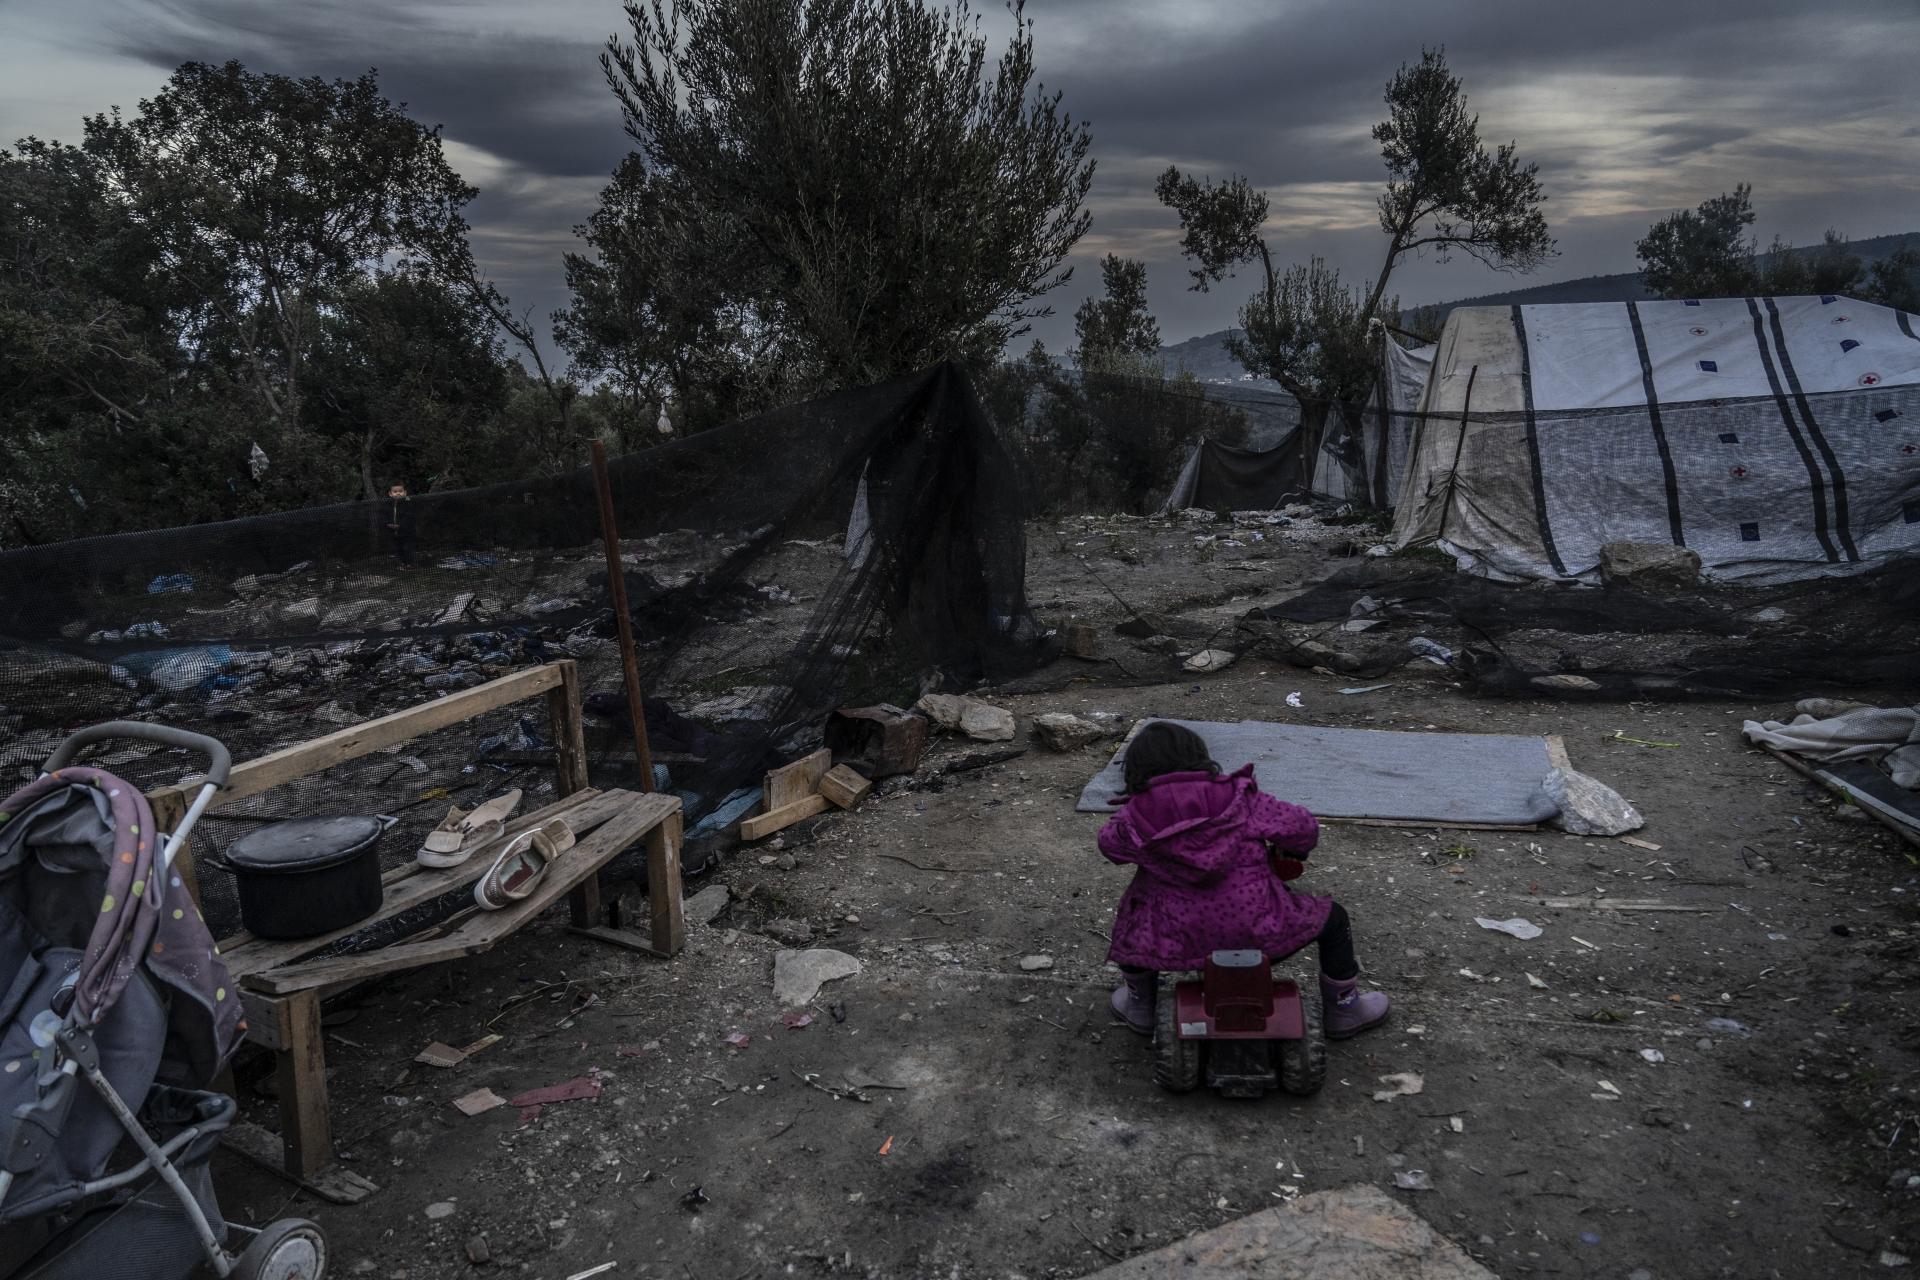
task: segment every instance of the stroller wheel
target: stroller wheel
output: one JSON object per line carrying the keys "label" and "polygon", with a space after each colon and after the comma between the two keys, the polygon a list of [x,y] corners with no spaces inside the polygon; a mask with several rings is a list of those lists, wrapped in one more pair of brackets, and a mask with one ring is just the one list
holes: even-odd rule
{"label": "stroller wheel", "polygon": [[324,1235],[316,1224],[302,1219],[283,1219],[271,1223],[257,1235],[239,1257],[230,1275],[231,1280],[321,1280],[325,1272],[328,1252]]}

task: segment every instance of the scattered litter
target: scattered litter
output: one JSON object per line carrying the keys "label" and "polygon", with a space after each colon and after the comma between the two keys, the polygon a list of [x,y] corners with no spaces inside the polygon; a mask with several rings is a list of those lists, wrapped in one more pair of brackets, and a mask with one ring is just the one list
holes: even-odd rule
{"label": "scattered litter", "polygon": [[453,1202],[443,1201],[429,1204],[425,1210],[425,1216],[430,1220],[440,1220],[451,1216],[457,1211],[457,1206]]}
{"label": "scattered litter", "polygon": [[1205,673],[1223,670],[1236,661],[1238,655],[1230,651],[1215,649],[1205,649],[1188,658],[1183,664],[1185,670],[1198,673]]}
{"label": "scattered litter", "polygon": [[1053,969],[1055,962],[1052,956],[1043,954],[1024,956],[1019,963],[1020,970],[1032,972]]}
{"label": "scattered litter", "polygon": [[1458,971],[1458,975],[1471,981],[1478,982],[1483,982],[1487,980],[1484,976],[1469,968],[1462,968]]}
{"label": "scattered litter", "polygon": [[1379,1083],[1390,1087],[1374,1092],[1373,1097],[1374,1102],[1389,1102],[1396,1097],[1418,1095],[1424,1091],[1424,1077],[1416,1073],[1407,1072],[1378,1076]]}
{"label": "scattered litter", "polygon": [[1664,748],[1671,749],[1681,747],[1681,743],[1649,740],[1627,736],[1623,731],[1616,730],[1613,740],[1630,744],[1656,748]]}
{"label": "scattered litter", "polygon": [[1305,707],[1300,691],[1294,691],[1286,695],[1285,701],[1288,706],[1298,709]]}
{"label": "scattered litter", "polygon": [[892,1148],[894,1140],[893,1136],[889,1135],[878,1150],[878,1155],[884,1157],[888,1155]]}
{"label": "scattered litter", "polygon": [[1366,686],[1341,688],[1337,692],[1343,695],[1361,695],[1385,689],[1392,687],[1392,682]]}
{"label": "scattered litter", "polygon": [[1431,1191],[1435,1189],[1428,1173],[1423,1170],[1405,1170],[1394,1173],[1394,1185],[1400,1189],[1414,1191]]}
{"label": "scattered litter", "polygon": [[788,1029],[802,1029],[810,1025],[813,1019],[811,1014],[799,1013],[788,1013],[783,1015],[782,1022]]}
{"label": "scattered litter", "polygon": [[1463,1117],[1459,1116],[1451,1116],[1449,1119],[1449,1127],[1452,1132],[1457,1133],[1464,1133],[1465,1129],[1465,1125]]}
{"label": "scattered litter", "polygon": [[451,1068],[457,1066],[468,1058],[499,1042],[503,1037],[498,1034],[489,1034],[469,1045],[459,1048],[449,1046],[437,1041],[430,1044],[414,1057],[414,1062],[441,1068]]}
{"label": "scattered litter", "polygon": [[1715,1017],[1705,1021],[1704,1025],[1706,1029],[1719,1032],[1736,1035],[1745,1038],[1749,1038],[1754,1034],[1751,1028],[1738,1021],[1722,1017]]}
{"label": "scattered litter", "polygon": [[1428,637],[1421,636],[1412,638],[1408,643],[1408,647],[1412,653],[1436,665],[1449,665],[1453,659],[1453,651]]}
{"label": "scattered litter", "polygon": [[1596,951],[1600,949],[1599,945],[1580,938],[1574,935],[1569,935],[1574,942],[1582,946]]}
{"label": "scattered litter", "polygon": [[1601,1090],[1617,1097],[1620,1096],[1621,1091],[1612,1082],[1602,1079],[1596,1082]]}
{"label": "scattered litter", "polygon": [[195,587],[195,580],[192,574],[185,573],[159,575],[150,582],[147,588],[148,594],[192,593]]}
{"label": "scattered litter", "polygon": [[645,1056],[648,1052],[648,1048],[641,1046],[626,1045],[620,1047],[616,1050],[617,1056],[625,1058],[636,1058]]}
{"label": "scattered litter", "polygon": [[602,1082],[586,1075],[561,1083],[524,1092],[508,1100],[508,1104],[520,1109],[522,1125],[528,1124],[538,1117],[545,1106],[573,1101],[598,1099],[602,1091]]}
{"label": "scattered litter", "polygon": [[751,1042],[751,1037],[745,1033],[736,1031],[729,1034],[726,1038],[726,1043],[736,1050],[744,1049]]}
{"label": "scattered litter", "polygon": [[679,1204],[690,1212],[698,1213],[701,1207],[710,1202],[710,1198],[704,1192],[703,1187],[697,1184],[686,1193],[680,1197]]}
{"label": "scattered litter", "polygon": [[1588,1230],[1579,1233],[1579,1238],[1583,1243],[1591,1245],[1596,1245],[1600,1242],[1601,1238],[1598,1233]]}
{"label": "scattered litter", "polygon": [[1542,990],[1548,989],[1548,984],[1543,980],[1530,972],[1524,974],[1530,988]]}
{"label": "scattered litter", "polygon": [[1523,918],[1516,917],[1504,920],[1495,920],[1483,917],[1476,917],[1475,921],[1482,929],[1500,932],[1521,940],[1529,940],[1541,936],[1544,931],[1541,927]]}
{"label": "scattered litter", "polygon": [[1649,1064],[1660,1064],[1666,1061],[1664,1054],[1659,1050],[1651,1048],[1644,1048],[1639,1051],[1639,1056]]}
{"label": "scattered litter", "polygon": [[1656,852],[1663,848],[1660,844],[1631,836],[1620,836],[1619,843],[1645,851]]}
{"label": "scattered litter", "polygon": [[1891,1268],[1899,1268],[1909,1265],[1910,1259],[1906,1256],[1890,1250],[1883,1250],[1880,1254],[1878,1259],[1881,1266]]}
{"label": "scattered litter", "polygon": [[463,1114],[470,1117],[479,1115],[506,1105],[507,1101],[488,1088],[480,1088],[452,1101],[452,1105]]}
{"label": "scattered litter", "polygon": [[[588,1269],[575,1273],[567,1278],[567,1280],[588,1280],[612,1270],[617,1266],[617,1262],[610,1261]],[[704,1195],[701,1200],[704,1204]],[[695,1188],[696,1193],[699,1188]]]}

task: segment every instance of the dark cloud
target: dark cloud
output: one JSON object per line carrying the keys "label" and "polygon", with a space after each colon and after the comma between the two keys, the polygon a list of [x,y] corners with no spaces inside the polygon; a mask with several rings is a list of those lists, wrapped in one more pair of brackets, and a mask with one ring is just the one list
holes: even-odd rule
{"label": "dark cloud", "polygon": [[[1273,196],[1272,248],[1284,261],[1322,255],[1356,281],[1377,271],[1382,245],[1370,211],[1382,168],[1370,135],[1387,77],[1425,45],[1444,45],[1492,140],[1514,139],[1541,171],[1562,255],[1538,280],[1629,270],[1633,243],[1654,218],[1751,179],[1763,234],[1811,242],[1831,222],[1858,236],[1914,229],[1920,132],[1904,94],[1920,24],[1913,0],[1860,0],[1840,10],[1793,0],[1613,0],[1601,5],[1540,4],[1537,0],[1274,0],[1028,0],[1042,77],[1096,133],[1095,224],[1072,285],[1050,299],[1059,314],[1036,328],[1052,347],[1070,343],[1073,306],[1098,284],[1097,256],[1111,250],[1145,260],[1163,332],[1172,340],[1228,324],[1249,282],[1230,282],[1205,295],[1188,292],[1173,217],[1152,199],[1152,181],[1169,162],[1209,174],[1244,173]],[[478,254],[523,305],[542,315],[564,302],[558,257],[628,143],[595,59],[607,34],[626,25],[614,0],[371,0],[270,4],[249,0],[115,0],[107,10],[50,0],[15,0],[40,9],[33,34],[92,67],[119,58],[130,90],[101,100],[129,105],[180,61],[237,58],[260,70],[346,76],[377,66],[385,92],[443,127],[464,170],[484,191],[471,210]],[[1396,289],[1408,303],[1487,292],[1513,283],[1465,260],[1443,265],[1427,259],[1396,268]],[[1008,28],[995,0],[977,0],[984,30],[1000,39]],[[0,104],[7,104],[8,41],[0,34]]]}

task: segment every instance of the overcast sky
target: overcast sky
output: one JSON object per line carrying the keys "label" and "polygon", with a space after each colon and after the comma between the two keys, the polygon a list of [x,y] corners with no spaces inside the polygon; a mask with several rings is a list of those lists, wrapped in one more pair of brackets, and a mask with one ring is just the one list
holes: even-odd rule
{"label": "overcast sky", "polygon": [[[1097,256],[1116,251],[1149,263],[1151,299],[1168,342],[1227,326],[1248,287],[1234,280],[1208,294],[1189,293],[1174,218],[1152,198],[1152,178],[1170,162],[1212,175],[1241,171],[1272,194],[1271,244],[1283,260],[1321,254],[1357,281],[1372,276],[1384,246],[1372,211],[1382,169],[1370,136],[1386,78],[1425,44],[1444,44],[1491,141],[1517,140],[1522,157],[1539,163],[1561,256],[1521,284],[1632,269],[1632,245],[1652,220],[1747,180],[1754,184],[1760,238],[1813,242],[1831,225],[1857,238],[1920,229],[1920,112],[1915,92],[1920,10],[1917,0],[1855,0],[1844,6],[1782,0],[1608,0],[1600,5],[1491,0],[1029,0],[1043,79],[1095,133],[1094,227],[1075,256],[1080,269],[1036,331],[1055,349],[1069,344],[1073,306],[1097,281]],[[545,313],[565,302],[559,259],[627,143],[595,56],[625,17],[612,0],[0,0],[0,135],[78,139],[82,115],[152,95],[180,61],[240,59],[253,69],[344,77],[377,66],[385,93],[444,130],[452,163],[483,192],[470,211],[479,257],[518,304]],[[1403,263],[1395,287],[1407,305],[1514,287],[1470,261]],[[990,28],[1006,29],[998,3],[984,0]]]}

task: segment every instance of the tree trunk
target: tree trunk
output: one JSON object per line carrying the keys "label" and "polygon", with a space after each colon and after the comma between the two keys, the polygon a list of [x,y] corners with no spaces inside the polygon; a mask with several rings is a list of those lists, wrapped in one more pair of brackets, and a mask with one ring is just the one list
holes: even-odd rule
{"label": "tree trunk", "polygon": [[363,489],[364,500],[372,501],[378,498],[373,478],[372,467],[375,436],[374,430],[370,428],[364,432],[360,454],[360,470]]}

